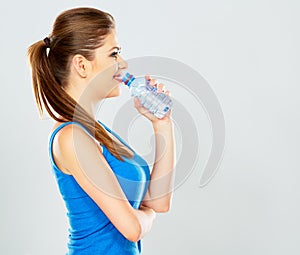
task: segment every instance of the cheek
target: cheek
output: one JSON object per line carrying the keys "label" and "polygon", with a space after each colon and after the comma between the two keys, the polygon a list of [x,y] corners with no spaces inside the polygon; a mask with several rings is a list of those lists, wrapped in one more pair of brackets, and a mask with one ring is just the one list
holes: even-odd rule
{"label": "cheek", "polygon": [[112,67],[113,73],[115,74],[117,72],[119,68],[118,67],[118,63],[116,62],[115,61]]}
{"label": "cheek", "polygon": [[118,64],[114,61],[109,63],[108,62],[107,66],[104,71],[105,73],[105,75],[108,79],[112,79],[112,75],[113,76],[117,73],[119,69],[118,68]]}
{"label": "cheek", "polygon": [[101,72],[105,75],[109,75],[113,73],[114,75],[118,70],[118,63],[112,58],[108,58],[110,59],[97,59],[96,63],[94,67],[94,70],[97,72]]}

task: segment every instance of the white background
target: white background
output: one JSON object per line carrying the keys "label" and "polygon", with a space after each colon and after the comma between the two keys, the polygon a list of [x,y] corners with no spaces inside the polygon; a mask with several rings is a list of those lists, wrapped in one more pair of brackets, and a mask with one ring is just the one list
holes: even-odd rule
{"label": "white background", "polygon": [[[262,0],[242,1],[238,0],[184,1],[61,1],[56,0],[48,1],[27,0],[23,1],[7,1],[1,5],[0,25],[1,31],[0,47],[1,55],[1,153],[0,192],[1,196],[0,239],[0,253],[7,255],[42,255],[65,254],[68,226],[65,209],[50,168],[47,143],[48,134],[53,124],[52,120],[40,120],[32,92],[30,72],[26,52],[29,45],[49,35],[54,19],[62,10],[79,6],[92,6],[109,12],[116,18],[119,41],[123,48],[123,57],[158,56],[173,58],[186,64],[199,72],[210,84],[221,103],[226,122],[226,150],[218,173],[209,185],[202,189],[197,187],[201,168],[195,170],[187,181],[175,191],[171,212],[158,215],[151,232],[143,239],[144,255],[157,254],[254,255],[300,254],[300,222],[299,149],[300,135],[299,106],[299,34],[299,0]],[[202,166],[209,152],[208,132],[203,137],[203,152],[198,166]],[[109,124],[114,118],[106,106],[107,115],[100,116]],[[208,127],[207,119],[203,118],[199,126]],[[119,101],[112,98],[112,104]],[[181,103],[188,105],[188,100]]]}

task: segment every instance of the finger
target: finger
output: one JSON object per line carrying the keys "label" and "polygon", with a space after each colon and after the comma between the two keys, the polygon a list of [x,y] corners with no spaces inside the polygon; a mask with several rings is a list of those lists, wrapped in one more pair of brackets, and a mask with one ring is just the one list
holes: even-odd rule
{"label": "finger", "polygon": [[161,83],[162,84],[158,84],[157,87],[158,94],[159,93],[164,92],[165,88],[165,85]]}
{"label": "finger", "polygon": [[155,79],[151,79],[149,84],[152,86],[156,86],[157,84],[157,80]]}
{"label": "finger", "polygon": [[167,90],[168,91],[163,92],[168,96],[171,96],[171,92]]}
{"label": "finger", "polygon": [[150,75],[145,75],[145,79],[149,81],[151,80],[151,79]]}

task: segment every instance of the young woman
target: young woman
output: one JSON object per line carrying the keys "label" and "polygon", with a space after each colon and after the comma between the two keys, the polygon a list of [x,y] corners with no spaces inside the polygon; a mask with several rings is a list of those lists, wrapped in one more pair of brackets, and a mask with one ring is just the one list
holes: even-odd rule
{"label": "young woman", "polygon": [[[141,253],[141,240],[150,229],[157,212],[167,212],[170,208],[174,178],[174,151],[173,124],[169,114],[160,120],[140,105],[138,99],[134,98],[136,109],[152,123],[156,139],[155,162],[151,172],[146,162],[120,137],[101,122],[95,119],[97,104],[104,98],[119,96],[119,82],[117,77],[123,69],[127,69],[127,63],[120,57],[120,47],[117,40],[114,19],[110,14],[93,8],[75,8],[64,12],[57,17],[51,34],[43,40],[38,41],[29,47],[28,54],[32,70],[33,90],[38,108],[42,116],[44,107],[56,123],[49,137],[49,153],[51,165],[68,212],[70,226],[69,231],[68,254],[111,255],[128,255]],[[170,95],[169,91],[164,92],[164,84],[156,84],[156,80],[146,76],[152,86],[157,86],[159,92]]]}

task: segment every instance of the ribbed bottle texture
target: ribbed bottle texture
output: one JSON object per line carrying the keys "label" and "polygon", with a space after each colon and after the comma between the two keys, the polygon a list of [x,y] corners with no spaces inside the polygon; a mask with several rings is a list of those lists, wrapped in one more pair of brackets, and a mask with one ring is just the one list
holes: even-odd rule
{"label": "ribbed bottle texture", "polygon": [[131,74],[127,72],[123,72],[120,77],[120,79],[123,83],[129,87],[132,96],[136,97],[140,100],[141,104],[151,112],[158,118],[163,118],[167,112],[171,109],[172,105],[172,101],[169,96],[163,93],[158,93],[156,87],[150,86],[148,81],[143,77],[135,77]]}

